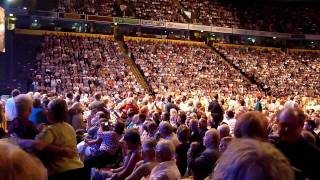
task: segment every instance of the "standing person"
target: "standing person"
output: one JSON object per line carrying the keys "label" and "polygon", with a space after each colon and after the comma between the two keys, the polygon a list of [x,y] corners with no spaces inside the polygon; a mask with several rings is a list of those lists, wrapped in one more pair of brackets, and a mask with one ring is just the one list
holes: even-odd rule
{"label": "standing person", "polygon": [[16,112],[15,101],[16,95],[17,97],[20,93],[21,92],[17,89],[14,89],[11,93],[11,98],[9,98],[6,102],[5,107],[5,111],[8,118],[8,127],[10,123],[10,122],[14,120],[16,117]]}
{"label": "standing person", "polygon": [[219,103],[218,100],[219,97],[217,93],[215,96],[214,94],[214,100],[210,103],[208,107],[208,111],[211,113],[212,121],[212,128],[217,128],[220,123],[223,119],[223,113],[224,115],[223,109]]}
{"label": "standing person", "polygon": [[302,133],[305,117],[303,112],[293,109],[289,108],[289,109],[285,108],[278,114],[279,126],[279,141],[275,143],[275,146],[287,157],[291,164],[296,170],[296,178],[299,179],[307,178],[311,180],[316,180],[320,179],[319,168],[310,162],[320,162],[320,150],[314,145],[309,143],[301,137],[301,131]]}
{"label": "standing person", "polygon": [[[48,173],[51,179],[57,179],[63,175],[67,174],[72,177],[77,177],[77,170],[79,170],[83,167],[83,163],[79,159],[77,152],[76,145],[76,134],[72,126],[65,122],[67,118],[67,106],[66,102],[62,99],[57,99],[51,101],[48,106],[48,110],[47,115],[49,126],[42,131],[35,139],[40,142],[44,144],[45,147],[50,145],[54,145],[60,147],[68,147],[74,152],[71,156],[67,157],[63,157],[59,158],[49,161],[47,165]],[[74,176],[70,175],[74,173]]]}
{"label": "standing person", "polygon": [[17,117],[10,123],[9,128],[9,134],[13,136],[17,136],[18,138],[27,139],[34,139],[35,137],[39,132],[35,125],[28,119],[31,114],[33,105],[32,100],[30,96],[25,94],[20,94],[22,95],[18,95],[15,99],[15,110]]}
{"label": "standing person", "polygon": [[177,135],[180,142],[176,149],[176,163],[181,175],[184,176],[185,172],[186,174],[187,166],[187,153],[190,146],[190,129],[185,125],[181,125],[177,130]]}
{"label": "standing person", "polygon": [[30,122],[31,120],[36,127],[37,127],[41,124],[43,123],[47,123],[46,117],[42,107],[41,108],[41,103],[40,99],[34,99],[33,102],[33,107],[31,115],[29,116]]}
{"label": "standing person", "polygon": [[261,96],[257,96],[255,108],[255,111],[260,111],[261,113],[263,108],[262,107],[261,100]]}

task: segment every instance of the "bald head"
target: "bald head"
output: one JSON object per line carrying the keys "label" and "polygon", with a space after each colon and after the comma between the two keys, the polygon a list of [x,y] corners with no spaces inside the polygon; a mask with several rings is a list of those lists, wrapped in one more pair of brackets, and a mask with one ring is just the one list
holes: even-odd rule
{"label": "bald head", "polygon": [[160,123],[159,128],[159,132],[161,136],[161,137],[165,137],[172,134],[173,130],[173,128],[171,124],[168,122],[164,121]]}
{"label": "bald head", "polygon": [[285,108],[287,109],[283,109],[278,115],[279,127],[279,135],[281,140],[288,142],[294,142],[298,140],[300,136],[301,132],[303,128],[305,117],[306,117],[302,111],[297,110],[290,108]]}
{"label": "bald head", "polygon": [[219,144],[220,137],[219,132],[215,129],[213,128],[209,130],[205,133],[204,140],[204,146],[207,148],[217,148]]}
{"label": "bald head", "polygon": [[230,129],[228,125],[227,124],[223,124],[219,126],[218,129],[220,136],[220,138],[222,138],[230,136]]}
{"label": "bald head", "polygon": [[170,141],[164,140],[160,140],[162,141],[159,141],[156,147],[156,156],[158,161],[160,162],[169,161],[173,159],[175,151],[175,147],[173,143]]}
{"label": "bald head", "polygon": [[234,131],[235,137],[240,138],[245,138],[262,139],[266,139],[267,137],[267,120],[265,116],[261,112],[253,111],[242,114],[236,122],[235,128]]}

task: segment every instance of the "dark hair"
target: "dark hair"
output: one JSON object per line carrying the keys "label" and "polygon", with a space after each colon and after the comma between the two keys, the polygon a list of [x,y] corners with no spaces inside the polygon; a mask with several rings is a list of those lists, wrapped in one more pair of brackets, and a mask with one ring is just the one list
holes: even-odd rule
{"label": "dark hair", "polygon": [[164,114],[164,119],[165,121],[169,121],[170,119],[170,113],[166,112]]}
{"label": "dark hair", "polygon": [[146,115],[144,114],[139,114],[139,120],[143,122],[146,120]]}
{"label": "dark hair", "polygon": [[56,122],[61,122],[67,120],[67,111],[68,113],[66,101],[62,99],[55,99],[50,102],[48,106],[48,111],[52,113],[53,117]]}
{"label": "dark hair", "polygon": [[181,125],[177,130],[177,132],[178,140],[183,143],[188,142],[190,139],[191,134],[190,133],[190,129],[185,125]]}
{"label": "dark hair", "polygon": [[134,128],[130,128],[132,129],[128,129],[125,133],[124,136],[124,140],[125,142],[129,142],[134,145],[141,145],[141,141],[139,131],[136,129]]}
{"label": "dark hair", "polygon": [[96,93],[94,96],[95,99],[99,101],[100,99],[101,101],[101,93]]}
{"label": "dark hair", "polygon": [[182,123],[183,125],[186,121],[187,117],[185,112],[180,112],[182,113],[179,113],[180,120]]}
{"label": "dark hair", "polygon": [[122,121],[117,121],[114,127],[114,130],[117,134],[122,135],[124,131],[125,125]]}
{"label": "dark hair", "polygon": [[80,102],[81,97],[82,96],[78,95],[75,97],[75,101]]}
{"label": "dark hair", "polygon": [[218,94],[214,94],[214,97],[217,101],[219,97],[219,95]]}
{"label": "dark hair", "polygon": [[315,121],[311,120],[307,120],[305,121],[310,127],[311,125],[311,130],[314,130],[316,128],[316,124]]}
{"label": "dark hair", "polygon": [[226,112],[226,115],[230,118],[234,118],[235,113],[232,111],[230,110]]}
{"label": "dark hair", "polygon": [[241,106],[245,106],[245,101],[242,99],[239,100]]}
{"label": "dark hair", "polygon": [[72,99],[73,97],[73,93],[72,92],[68,92],[66,96],[67,98]]}
{"label": "dark hair", "polygon": [[41,107],[41,103],[40,99],[34,99],[33,102],[33,107]]}
{"label": "dark hair", "polygon": [[14,97],[15,97],[19,95],[20,94],[20,90],[16,89],[14,89],[13,91],[12,89],[11,96]]}

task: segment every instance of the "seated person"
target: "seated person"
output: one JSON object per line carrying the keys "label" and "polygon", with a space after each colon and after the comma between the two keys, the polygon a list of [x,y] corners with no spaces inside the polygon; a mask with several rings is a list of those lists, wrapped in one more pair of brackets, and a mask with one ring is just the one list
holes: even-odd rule
{"label": "seated person", "polygon": [[215,129],[211,129],[206,132],[203,143],[206,149],[203,152],[199,153],[200,144],[196,142],[195,142],[191,144],[187,154],[188,160],[188,168],[192,171],[194,176],[196,180],[200,180],[204,179],[211,173],[216,161],[217,161],[220,155],[219,150],[218,152],[219,140],[219,134],[217,130]]}
{"label": "seated person", "polygon": [[142,152],[143,160],[139,161],[134,169],[134,170],[130,176],[125,179],[126,180],[139,180],[145,177],[149,176],[152,170],[157,164],[156,160],[155,159],[155,153],[156,141],[154,140],[148,140],[144,142],[142,146]]}

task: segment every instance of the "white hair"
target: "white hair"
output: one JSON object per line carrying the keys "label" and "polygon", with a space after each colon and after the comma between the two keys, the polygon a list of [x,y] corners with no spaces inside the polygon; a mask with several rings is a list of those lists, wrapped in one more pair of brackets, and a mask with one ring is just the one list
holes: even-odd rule
{"label": "white hair", "polygon": [[0,140],[0,179],[21,180],[43,180],[47,179],[47,172],[41,161],[25,152],[17,146],[10,143],[8,141]]}
{"label": "white hair", "polygon": [[19,95],[15,98],[15,100],[16,112],[18,116],[21,116],[26,114],[27,112],[32,110],[33,102],[32,97],[29,95],[25,94],[21,94]]}
{"label": "white hair", "polygon": [[240,179],[253,180],[257,179],[264,180],[294,180],[294,174],[289,162],[283,154],[273,146],[269,143],[264,142],[252,139],[241,138],[232,140],[230,144],[226,150],[222,155],[218,161],[213,173],[213,180],[223,180],[221,179],[236,180]]}

